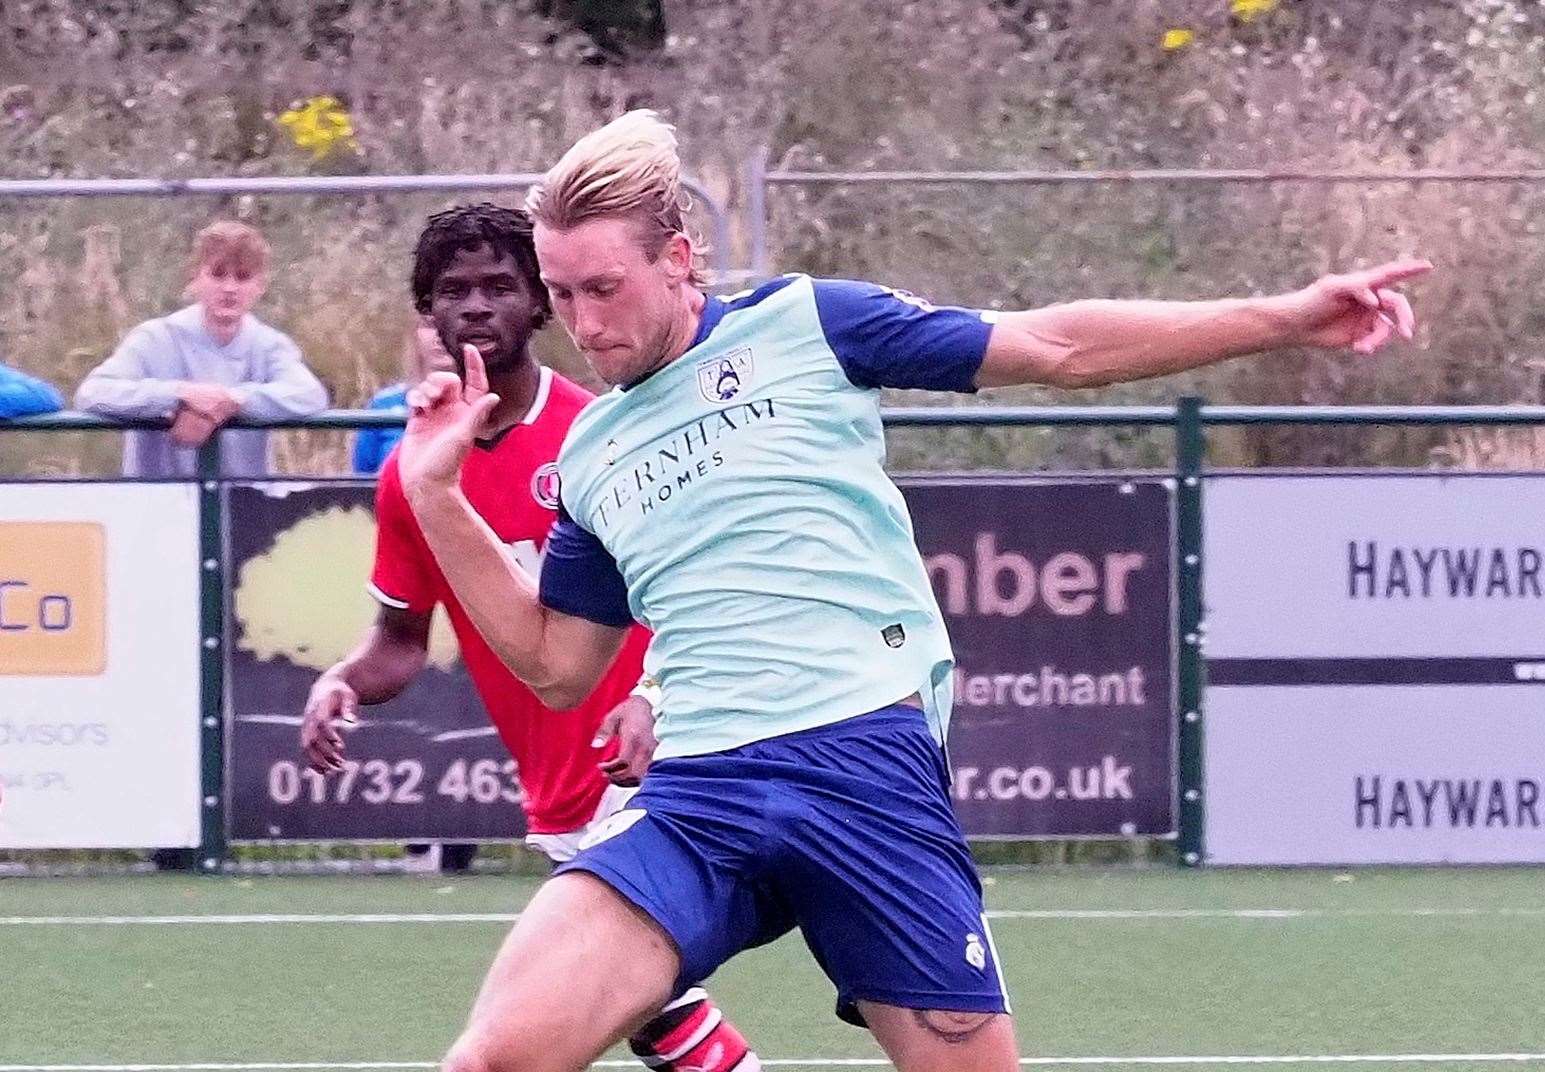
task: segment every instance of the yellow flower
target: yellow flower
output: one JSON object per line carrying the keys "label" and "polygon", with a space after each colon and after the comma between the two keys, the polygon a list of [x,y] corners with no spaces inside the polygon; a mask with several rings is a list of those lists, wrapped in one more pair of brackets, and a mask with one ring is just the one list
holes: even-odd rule
{"label": "yellow flower", "polygon": [[1278,6],[1279,0],[1231,0],[1230,5],[1231,13],[1243,22],[1249,22],[1272,11]]}
{"label": "yellow flower", "polygon": [[321,160],[340,147],[356,150],[352,120],[348,112],[336,98],[328,95],[309,98],[298,108],[287,110],[279,116],[277,121],[287,132],[296,147],[311,152],[315,160]]}
{"label": "yellow flower", "polygon": [[1161,40],[1161,46],[1164,51],[1171,52],[1179,50],[1193,43],[1196,35],[1192,30],[1180,28],[1173,28],[1165,31]]}

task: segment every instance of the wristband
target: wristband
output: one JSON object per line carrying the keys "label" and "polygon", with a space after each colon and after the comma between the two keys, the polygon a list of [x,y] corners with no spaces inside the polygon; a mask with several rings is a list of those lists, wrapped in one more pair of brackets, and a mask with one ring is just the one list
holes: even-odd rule
{"label": "wristband", "polygon": [[646,700],[649,704],[653,714],[658,715],[662,702],[662,689],[657,679],[645,673],[629,694],[640,697]]}

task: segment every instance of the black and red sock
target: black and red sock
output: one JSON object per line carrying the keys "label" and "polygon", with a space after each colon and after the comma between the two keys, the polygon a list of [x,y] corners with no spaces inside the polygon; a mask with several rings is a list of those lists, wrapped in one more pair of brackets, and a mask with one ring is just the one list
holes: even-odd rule
{"label": "black and red sock", "polygon": [[628,1041],[633,1053],[655,1072],[761,1072],[761,1063],[744,1038],[700,988],[692,988],[665,1007],[661,1014],[642,1028]]}

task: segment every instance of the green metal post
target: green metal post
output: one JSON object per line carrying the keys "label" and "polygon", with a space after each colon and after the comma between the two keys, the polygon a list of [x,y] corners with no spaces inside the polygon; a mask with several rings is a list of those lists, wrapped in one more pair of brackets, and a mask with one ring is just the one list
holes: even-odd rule
{"label": "green metal post", "polygon": [[218,432],[199,448],[197,460],[199,497],[200,553],[201,658],[200,663],[201,839],[198,870],[211,874],[219,873],[225,861],[227,848],[225,819],[224,664],[225,581],[223,536],[224,528],[224,504]]}
{"label": "green metal post", "polygon": [[1177,594],[1177,699],[1180,716],[1178,732],[1179,851],[1183,866],[1200,866],[1205,860],[1204,836],[1203,697],[1205,668],[1202,651],[1203,631],[1202,560],[1202,479],[1206,454],[1205,429],[1201,418],[1202,398],[1184,397],[1176,408],[1176,510],[1175,575]]}

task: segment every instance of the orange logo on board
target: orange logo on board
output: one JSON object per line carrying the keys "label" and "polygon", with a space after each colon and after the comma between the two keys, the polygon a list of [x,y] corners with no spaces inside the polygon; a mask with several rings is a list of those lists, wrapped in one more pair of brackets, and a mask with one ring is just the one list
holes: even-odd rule
{"label": "orange logo on board", "polygon": [[101,524],[89,522],[0,522],[0,675],[35,676],[64,675],[95,676],[106,669],[106,589],[105,530]]}

